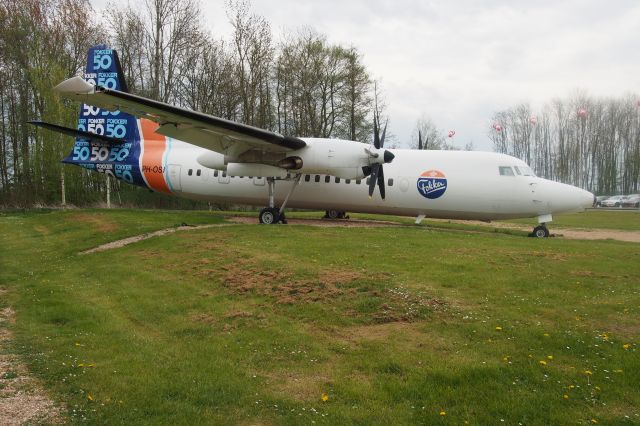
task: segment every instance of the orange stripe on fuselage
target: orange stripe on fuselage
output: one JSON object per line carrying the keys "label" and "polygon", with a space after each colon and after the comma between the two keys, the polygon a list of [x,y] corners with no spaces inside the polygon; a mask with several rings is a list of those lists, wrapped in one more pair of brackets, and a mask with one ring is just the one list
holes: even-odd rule
{"label": "orange stripe on fuselage", "polygon": [[167,148],[167,144],[166,137],[154,132],[160,126],[156,123],[147,119],[140,119],[140,124],[142,132],[142,139],[144,144],[144,148],[142,156],[142,171],[147,182],[150,188],[157,191],[171,193],[164,177],[163,157]]}

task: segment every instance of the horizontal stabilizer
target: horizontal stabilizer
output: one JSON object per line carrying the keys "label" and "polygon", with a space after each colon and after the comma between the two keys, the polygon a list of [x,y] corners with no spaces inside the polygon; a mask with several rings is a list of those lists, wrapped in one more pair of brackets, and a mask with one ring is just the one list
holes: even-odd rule
{"label": "horizontal stabilizer", "polygon": [[93,133],[70,128],[65,127],[53,124],[40,121],[29,121],[29,123],[39,127],[42,127],[47,129],[74,137],[86,139],[92,141],[96,141],[105,142],[112,145],[117,145],[125,143],[126,141],[122,139],[119,139]]}

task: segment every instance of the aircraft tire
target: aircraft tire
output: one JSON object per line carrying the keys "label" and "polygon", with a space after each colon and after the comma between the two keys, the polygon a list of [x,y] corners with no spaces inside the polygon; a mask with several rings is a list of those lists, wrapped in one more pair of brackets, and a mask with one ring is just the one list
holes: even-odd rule
{"label": "aircraft tire", "polygon": [[340,212],[336,210],[327,210],[326,213],[326,217],[333,220],[340,218]]}
{"label": "aircraft tire", "polygon": [[333,219],[331,220],[340,219],[347,219],[349,218],[346,213],[346,212],[342,211],[332,210],[327,210],[326,209],[324,218]]}
{"label": "aircraft tire", "polygon": [[540,225],[540,226],[535,227],[531,235],[532,236],[538,238],[545,238],[549,237],[550,234],[548,229],[544,225]]}
{"label": "aircraft tire", "polygon": [[279,214],[279,210],[275,208],[266,207],[261,210],[259,214],[259,222],[262,224],[277,224],[280,219]]}

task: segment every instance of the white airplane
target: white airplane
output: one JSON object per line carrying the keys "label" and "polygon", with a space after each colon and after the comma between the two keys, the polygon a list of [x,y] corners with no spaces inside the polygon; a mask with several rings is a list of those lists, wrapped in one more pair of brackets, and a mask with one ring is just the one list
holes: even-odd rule
{"label": "white airplane", "polygon": [[[343,211],[415,216],[418,224],[424,217],[490,221],[500,219],[537,217],[539,225],[534,228],[532,235],[539,237],[550,236],[546,225],[556,213],[577,212],[593,205],[594,195],[582,189],[537,177],[523,161],[507,155],[485,152],[384,149],[384,137],[375,132],[373,145],[345,140],[291,137],[188,110],[128,93],[116,52],[101,44],[90,48],[85,76],[69,78],[54,88],[64,97],[83,102],[77,130],[43,122],[31,122],[36,125],[77,137],[72,153],[62,162],[73,164],[160,192],[198,200],[265,206],[259,213],[259,222],[267,224],[285,222],[285,207],[325,210],[332,213]],[[380,197],[373,195],[377,184]]]}

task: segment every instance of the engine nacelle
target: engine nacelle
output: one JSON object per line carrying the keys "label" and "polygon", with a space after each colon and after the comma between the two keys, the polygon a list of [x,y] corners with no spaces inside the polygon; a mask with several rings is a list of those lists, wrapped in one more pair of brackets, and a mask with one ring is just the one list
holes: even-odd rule
{"label": "engine nacelle", "polygon": [[329,139],[305,139],[307,146],[299,150],[288,153],[287,159],[296,157],[300,159],[303,165],[295,172],[306,174],[323,174],[330,175],[346,179],[361,179],[367,175],[362,168],[370,165],[369,159],[369,154],[365,151],[370,145],[352,141]]}
{"label": "engine nacelle", "polygon": [[196,158],[197,162],[204,167],[211,169],[218,170],[227,170],[227,166],[224,155],[217,152],[211,151],[205,151]]}

